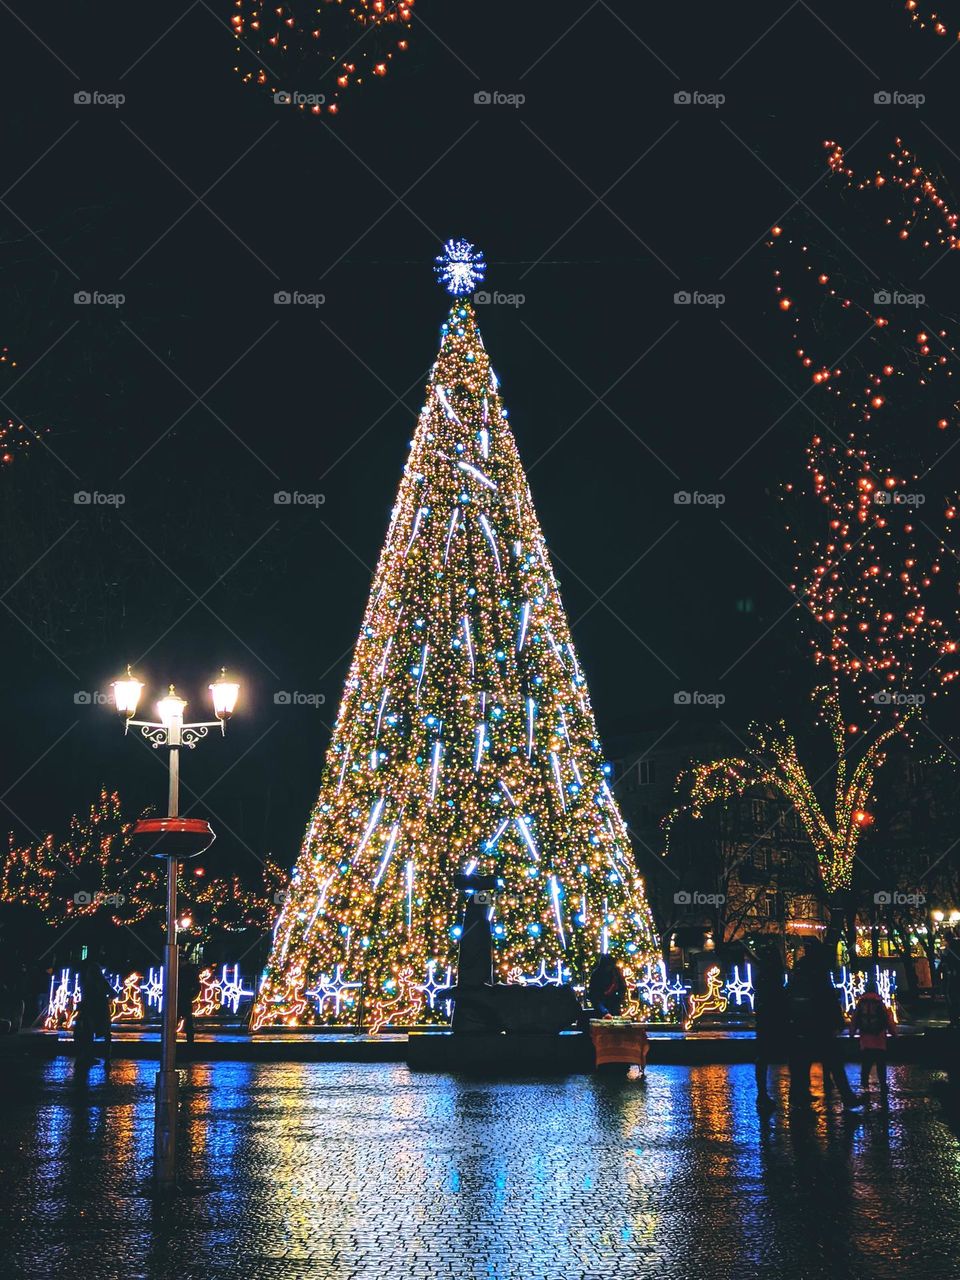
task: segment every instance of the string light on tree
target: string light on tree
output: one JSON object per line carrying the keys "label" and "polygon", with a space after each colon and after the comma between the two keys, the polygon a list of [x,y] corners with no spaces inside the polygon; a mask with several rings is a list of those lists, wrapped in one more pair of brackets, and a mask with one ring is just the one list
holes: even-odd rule
{"label": "string light on tree", "polygon": [[347,90],[387,75],[395,56],[408,50],[414,0],[286,0],[278,5],[257,0],[235,0],[231,26],[237,41],[237,63],[234,68],[245,84],[252,84],[273,95],[275,101],[287,103],[310,115],[337,115],[340,101]]}
{"label": "string light on tree", "polygon": [[814,660],[865,692],[865,705],[874,713],[920,702],[955,681],[959,670],[960,619],[957,608],[955,575],[942,572],[957,558],[953,547],[957,497],[932,494],[929,505],[919,475],[906,476],[880,464],[870,450],[857,446],[853,435],[844,446],[816,435],[806,450],[808,485],[799,491],[785,487],[797,522],[788,526],[794,536],[796,582],[793,587],[808,612],[806,626]]}
{"label": "string light on tree", "polygon": [[[430,998],[431,975],[456,965],[461,904],[452,877],[466,868],[501,880],[493,933],[497,979],[567,971],[582,984],[600,951],[608,948],[631,972],[657,952],[652,921],[622,818],[611,791],[587,689],[505,408],[466,293],[482,278],[482,257],[470,246],[453,240],[437,262],[437,274],[455,299],[446,320],[350,668],[317,799],[274,938],[273,949],[255,1010],[254,1026],[347,1021],[371,1026],[443,1019],[440,1001]],[[310,995],[334,972],[355,988],[341,1003]]]}
{"label": "string light on tree", "polygon": [[855,855],[865,829],[870,825],[874,780],[886,761],[889,741],[908,727],[917,708],[911,708],[884,728],[865,732],[849,745],[836,683],[814,690],[822,721],[828,726],[833,742],[834,769],[828,787],[831,798],[830,808],[819,799],[814,783],[817,774],[801,759],[796,740],[783,721],[774,726],[751,724],[745,737],[746,753],[699,763],[680,775],[675,786],[681,799],[664,821],[668,845],[677,820],[685,813],[695,819],[702,819],[705,807],[714,803],[727,804],[755,788],[773,788],[791,804],[814,850],[824,887],[831,896],[850,889]]}
{"label": "string light on tree", "polygon": [[[935,319],[924,295],[880,284],[872,273],[858,280],[856,260],[828,258],[825,250],[809,243],[803,234],[774,227],[767,245],[777,253],[773,287],[778,311],[789,325],[794,352],[813,388],[835,406],[836,412],[882,430],[885,441],[909,448],[920,426],[943,432],[960,428],[955,372],[959,362],[949,320]],[[842,185],[859,226],[844,234],[863,240],[870,217],[878,228],[880,251],[890,246],[895,264],[890,277],[921,278],[930,267],[928,257],[958,249],[958,214],[945,194],[944,182],[898,139],[881,163],[862,175],[853,168],[839,142],[825,141],[828,169]],[[843,353],[839,367],[834,364],[839,351]]]}
{"label": "string light on tree", "polygon": [[[0,468],[9,467],[26,452],[38,437],[38,434],[16,419],[0,419]],[[15,369],[18,365],[7,347],[1,347],[0,352],[0,369]],[[48,429],[43,429],[45,435]]]}
{"label": "string light on tree", "polygon": [[952,25],[952,30],[943,20],[942,8],[931,10],[928,5],[918,0],[905,0],[904,8],[911,20],[919,30],[940,38],[950,37],[954,40],[960,38],[960,32],[956,18]]}

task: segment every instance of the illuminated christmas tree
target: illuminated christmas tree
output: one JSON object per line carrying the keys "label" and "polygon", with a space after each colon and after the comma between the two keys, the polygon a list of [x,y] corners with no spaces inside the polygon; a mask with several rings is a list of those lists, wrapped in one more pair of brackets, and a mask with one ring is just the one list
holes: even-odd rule
{"label": "illuminated christmas tree", "polygon": [[598,953],[608,951],[633,972],[657,950],[652,921],[621,814],[613,797],[588,695],[550,560],[493,371],[467,297],[484,275],[483,261],[466,242],[449,242],[438,262],[438,276],[456,298],[446,322],[373,584],[324,768],[322,784],[280,918],[253,1025],[336,1022],[378,1026],[440,1019],[437,990],[455,971],[462,904],[453,875],[467,870],[499,877],[493,932],[497,981],[564,975],[583,983]]}

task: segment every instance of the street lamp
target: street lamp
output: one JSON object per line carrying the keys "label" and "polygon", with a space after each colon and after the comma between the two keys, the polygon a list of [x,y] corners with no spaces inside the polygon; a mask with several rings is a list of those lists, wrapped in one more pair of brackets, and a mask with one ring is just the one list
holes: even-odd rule
{"label": "street lamp", "polygon": [[224,669],[210,688],[216,720],[183,723],[187,702],[177,694],[172,684],[156,706],[158,721],[134,719],[144,685],[128,668],[125,676],[112,683],[116,709],[125,717],[125,734],[132,725],[156,748],[168,749],[168,816],[139,820],[135,825],[131,836],[155,856],[167,861],[166,935],[163,965],[163,1014],[161,1026],[161,1062],[156,1078],[154,1144],[154,1172],[158,1190],[169,1190],[175,1185],[178,1084],[176,1064],[177,992],[178,987],[177,912],[177,875],[179,862],[200,855],[216,838],[207,820],[179,817],[180,747],[194,748],[216,726],[225,734],[226,722],[236,706],[240,685],[228,677]]}

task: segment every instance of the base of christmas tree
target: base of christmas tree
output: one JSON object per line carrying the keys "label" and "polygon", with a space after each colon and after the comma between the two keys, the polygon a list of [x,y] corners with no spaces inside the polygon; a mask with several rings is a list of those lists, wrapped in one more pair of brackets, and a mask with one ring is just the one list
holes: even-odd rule
{"label": "base of christmas tree", "polygon": [[410,1032],[407,1043],[407,1065],[411,1070],[454,1072],[488,1075],[537,1075],[593,1072],[595,1064],[594,1048],[589,1034],[578,1031],[565,1031],[558,1034],[528,1033],[494,1033],[482,1032],[458,1035],[448,1031]]}

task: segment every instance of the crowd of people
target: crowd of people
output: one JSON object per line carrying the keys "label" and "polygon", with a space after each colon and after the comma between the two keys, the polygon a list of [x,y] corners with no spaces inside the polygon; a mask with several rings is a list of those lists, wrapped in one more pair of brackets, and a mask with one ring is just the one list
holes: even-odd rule
{"label": "crowd of people", "polygon": [[[887,1051],[889,1039],[898,1033],[893,1013],[880,996],[875,979],[869,979],[848,1023],[850,1032],[859,1041],[860,1095],[853,1089],[847,1075],[839,1034],[848,1027],[837,990],[832,981],[829,950],[815,939],[806,944],[803,954],[787,976],[778,949],[772,945],[757,956],[754,968],[755,1067],[758,1110],[769,1113],[776,1105],[769,1087],[771,1065],[786,1061],[789,1068],[791,1105],[808,1104],[811,1099],[811,1067],[820,1065],[825,1097],[835,1088],[846,1111],[860,1110],[869,1096],[871,1074],[876,1076],[881,1107],[888,1107]],[[627,1001],[627,986],[620,968],[609,954],[600,957],[590,976],[587,992],[591,1015],[602,1019],[621,1017]],[[942,977],[945,985],[960,984],[960,969]]]}
{"label": "crowd of people", "polygon": [[759,955],[754,976],[756,1031],[756,1080],[758,1109],[771,1110],[775,1104],[768,1088],[769,1064],[786,1059],[789,1067],[791,1103],[810,1101],[810,1067],[820,1064],[825,1097],[835,1087],[846,1111],[863,1107],[871,1071],[877,1072],[881,1106],[888,1106],[886,1062],[888,1038],[897,1034],[892,1011],[881,999],[874,979],[869,979],[851,1017],[850,1032],[859,1042],[861,1096],[854,1091],[847,1076],[839,1035],[847,1026],[838,991],[833,984],[828,949],[817,941],[810,941],[786,980],[779,952],[773,947]]}

